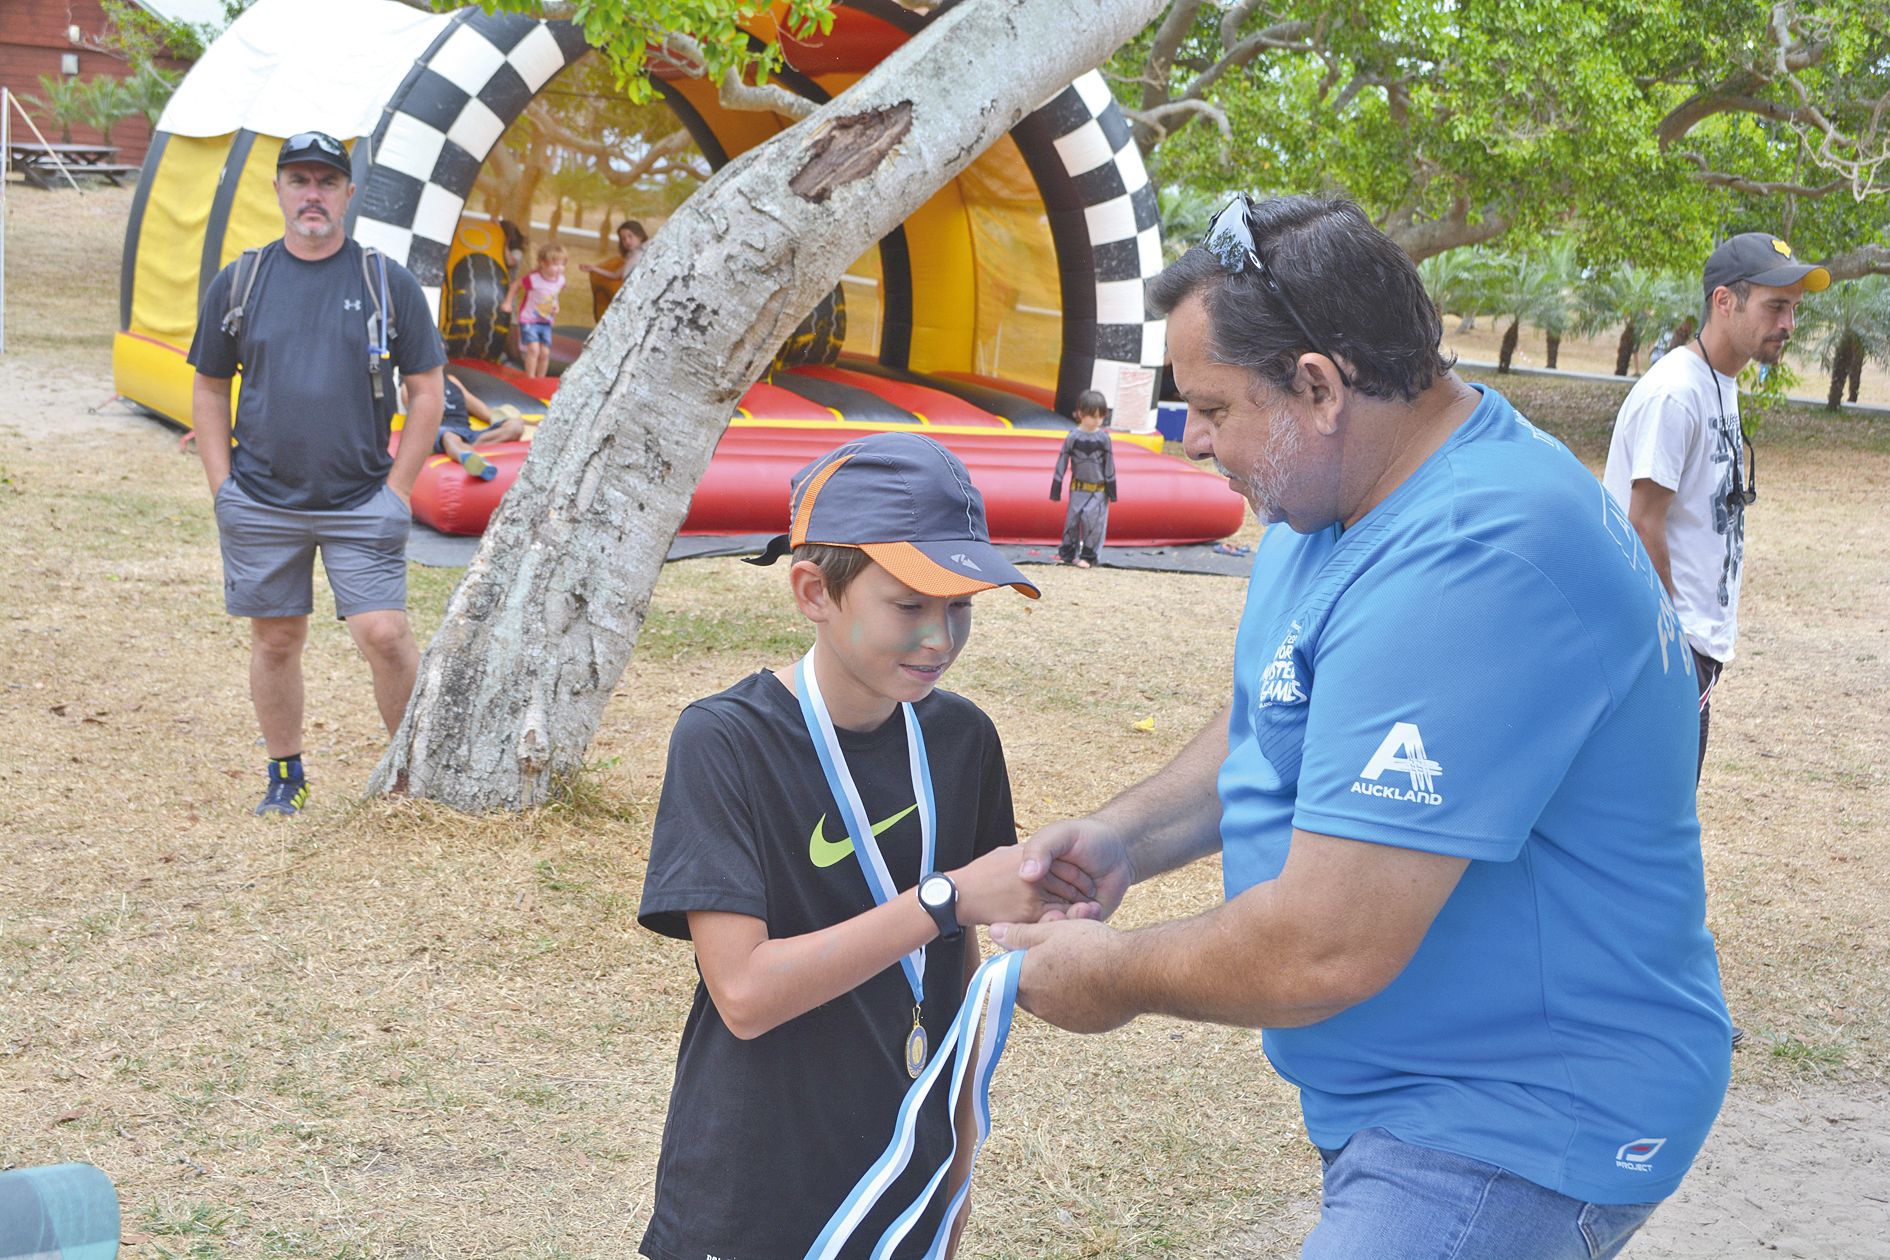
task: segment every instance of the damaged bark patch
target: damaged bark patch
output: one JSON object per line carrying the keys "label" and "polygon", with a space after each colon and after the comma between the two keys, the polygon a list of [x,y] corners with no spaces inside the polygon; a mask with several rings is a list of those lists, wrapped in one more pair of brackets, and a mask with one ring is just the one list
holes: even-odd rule
{"label": "damaged bark patch", "polygon": [[812,153],[808,161],[790,181],[789,188],[802,199],[822,204],[837,188],[871,175],[894,146],[910,131],[912,106],[908,100],[894,105],[840,118],[832,122],[812,144]]}

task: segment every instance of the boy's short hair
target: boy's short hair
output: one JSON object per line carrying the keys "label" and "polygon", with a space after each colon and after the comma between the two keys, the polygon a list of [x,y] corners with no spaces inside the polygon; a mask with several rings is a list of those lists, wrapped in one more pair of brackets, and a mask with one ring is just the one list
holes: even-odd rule
{"label": "boy's short hair", "polygon": [[1006,584],[1034,599],[1041,593],[991,542],[982,498],[962,462],[937,441],[910,432],[877,433],[838,447],[802,469],[793,480],[790,501],[790,532],[772,540],[764,553],[750,562],[764,565],[810,544],[856,549],[914,591],[936,597],[956,597]]}
{"label": "boy's short hair", "polygon": [[541,264],[556,258],[568,258],[568,251],[564,246],[554,243],[548,243],[539,246],[536,252],[537,261]]}
{"label": "boy's short hair", "polygon": [[1091,414],[1107,417],[1111,409],[1104,395],[1099,391],[1093,389],[1085,391],[1079,395],[1074,405],[1073,412],[1078,415]]}
{"label": "boy's short hair", "polygon": [[858,547],[808,543],[794,549],[792,555],[793,562],[809,561],[819,568],[828,598],[838,605],[853,581],[872,561],[865,551]]}

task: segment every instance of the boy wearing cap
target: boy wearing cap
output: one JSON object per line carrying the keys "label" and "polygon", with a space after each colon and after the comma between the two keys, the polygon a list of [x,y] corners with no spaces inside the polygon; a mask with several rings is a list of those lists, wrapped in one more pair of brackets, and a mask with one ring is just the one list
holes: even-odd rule
{"label": "boy wearing cap", "polygon": [[1704,268],[1702,324],[1697,339],[1662,356],[1635,385],[1619,410],[1602,481],[1642,542],[1691,647],[1698,682],[1700,736],[1696,778],[1703,767],[1713,686],[1733,658],[1743,558],[1744,509],[1756,499],[1756,463],[1740,422],[1737,375],[1749,362],[1774,365],[1787,345],[1803,295],[1824,290],[1831,280],[1825,268],[1796,262],[1787,243],[1767,233],[1736,235],[1715,249]]}
{"label": "boy wearing cap", "polygon": [[[339,615],[370,665],[377,707],[390,734],[397,728],[412,691],[419,655],[406,617],[406,540],[411,525],[410,496],[442,415],[444,346],[418,281],[392,259],[374,270],[343,227],[351,192],[349,151],[333,136],[307,131],[286,139],[279,151],[275,186],[286,229],[282,239],[225,267],[207,287],[189,357],[194,368],[193,422],[219,528],[227,613],[252,621],[251,695],[266,746],[268,787],[257,814],[296,814],[308,799],[303,765],[303,653],[313,606],[312,564],[319,549]],[[397,457],[387,451],[397,395],[391,371],[398,368],[409,396],[403,442]],[[239,368],[245,381],[232,419],[231,384]]]}
{"label": "boy wearing cap", "polygon": [[[936,687],[969,638],[972,594],[1006,584],[1034,599],[1039,591],[990,544],[982,500],[958,458],[927,437],[889,432],[844,445],[803,469],[792,483],[790,535],[775,539],[759,564],[792,550],[789,585],[796,608],[815,626],[814,648],[799,663],[758,673],[685,709],[673,733],[638,920],[647,928],[694,943],[700,979],[681,1043],[643,1254],[655,1260],[799,1260],[886,1142],[907,1089],[949,1027],[980,957],[970,925],[1039,916],[1044,898],[1018,876],[1011,794],[996,728],[972,702]],[[954,1116],[941,1096],[920,1110],[914,1152],[900,1180],[855,1232],[849,1255],[863,1255],[952,1150]],[[944,1221],[945,1196],[935,1196],[895,1255],[917,1255],[964,1220]],[[963,1107],[950,1187],[961,1183],[970,1153]]]}

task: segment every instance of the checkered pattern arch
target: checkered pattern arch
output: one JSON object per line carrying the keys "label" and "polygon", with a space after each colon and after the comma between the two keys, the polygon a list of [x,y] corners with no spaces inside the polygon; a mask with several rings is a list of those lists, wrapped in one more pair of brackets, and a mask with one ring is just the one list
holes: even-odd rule
{"label": "checkered pattern arch", "polygon": [[[1047,102],[1017,129],[1017,138],[1042,190],[1062,268],[1065,341],[1058,396],[1065,411],[1083,389],[1100,389],[1117,409],[1116,423],[1135,425],[1152,405],[1165,355],[1165,321],[1146,318],[1145,288],[1163,266],[1158,198],[1128,125],[1101,74],[1092,70]],[[1054,167],[1042,155],[1045,141],[1056,156]],[[1090,258],[1088,269],[1076,260]]]}
{"label": "checkered pattern arch", "polygon": [[581,32],[572,24],[469,9],[460,11],[394,92],[370,141],[370,165],[352,206],[351,235],[406,265],[419,280],[437,316],[449,246],[481,166],[504,132],[555,74],[587,51]]}
{"label": "checkered pattern arch", "polygon": [[[1032,113],[1013,133],[1042,190],[1061,269],[1064,341],[1057,395],[1065,412],[1084,389],[1100,389],[1117,408],[1117,423],[1139,424],[1148,412],[1164,357],[1164,324],[1144,317],[1144,287],[1162,266],[1157,196],[1123,117],[1101,75],[1091,71]],[[479,170],[505,130],[554,76],[587,50],[581,32],[572,23],[466,9],[458,13],[393,94],[369,143],[368,164],[351,212],[353,237],[406,264],[420,282],[437,314],[450,242]]]}

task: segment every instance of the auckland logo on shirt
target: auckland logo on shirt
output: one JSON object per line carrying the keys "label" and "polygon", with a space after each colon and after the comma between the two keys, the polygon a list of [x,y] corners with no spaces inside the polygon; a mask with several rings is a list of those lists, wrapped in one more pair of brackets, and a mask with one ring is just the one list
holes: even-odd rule
{"label": "auckland logo on shirt", "polygon": [[1668,1139],[1664,1138],[1639,1138],[1624,1144],[1618,1149],[1615,1159],[1616,1167],[1633,1172],[1653,1172],[1652,1161]]}
{"label": "auckland logo on shirt", "polygon": [[[1393,725],[1350,789],[1353,793],[1412,803],[1439,805],[1443,800],[1435,789],[1435,779],[1444,773],[1440,763],[1427,757],[1419,729],[1415,723],[1399,722]],[[1381,781],[1387,771],[1408,775],[1409,787]]]}

